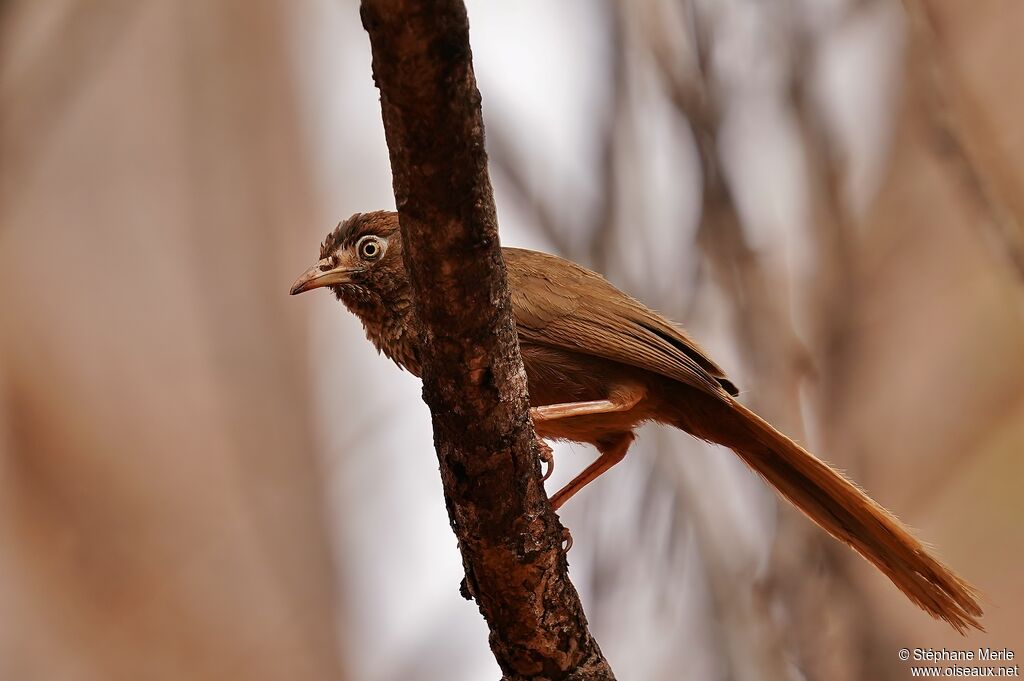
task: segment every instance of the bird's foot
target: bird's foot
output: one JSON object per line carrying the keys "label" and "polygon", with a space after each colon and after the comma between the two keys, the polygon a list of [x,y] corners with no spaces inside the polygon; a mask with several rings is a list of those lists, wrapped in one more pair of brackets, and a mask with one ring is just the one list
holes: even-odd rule
{"label": "bird's foot", "polygon": [[570,532],[568,528],[564,527],[562,529],[562,538],[563,550],[567,553],[571,550],[573,543],[572,537]]}
{"label": "bird's foot", "polygon": [[542,481],[549,479],[553,472],[554,468],[554,457],[552,448],[538,435],[536,439],[540,453],[539,458],[545,465],[545,469]]}

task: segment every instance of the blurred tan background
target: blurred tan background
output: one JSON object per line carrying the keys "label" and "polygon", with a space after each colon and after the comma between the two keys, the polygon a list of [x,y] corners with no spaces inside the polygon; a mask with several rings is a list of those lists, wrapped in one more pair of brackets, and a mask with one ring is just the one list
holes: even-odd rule
{"label": "blurred tan background", "polygon": [[[676,0],[468,3],[503,242],[558,252],[588,265],[687,326],[736,378],[746,401],[852,475],[985,594],[987,633],[962,638],[914,608],[882,577],[776,500],[731,454],[658,429],[645,429],[632,456],[563,510],[576,542],[569,560],[598,640],[620,679],[904,679],[899,647],[1007,648],[1024,655],[1024,501],[1024,124],[1021,76],[1024,5],[1015,1]],[[0,679],[478,679],[498,676],[476,608],[457,596],[461,562],[446,519],[419,383],[377,356],[357,325],[328,294],[288,299],[290,281],[314,260],[322,235],[352,211],[394,207],[368,45],[354,1],[4,0],[0,2]],[[552,490],[595,456],[584,447],[562,447]]]}

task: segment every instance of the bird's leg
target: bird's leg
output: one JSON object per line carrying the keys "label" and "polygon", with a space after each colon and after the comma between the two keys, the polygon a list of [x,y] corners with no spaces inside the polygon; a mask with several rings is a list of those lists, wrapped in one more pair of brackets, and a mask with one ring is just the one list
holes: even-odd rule
{"label": "bird's leg", "polygon": [[612,391],[608,399],[589,401],[563,403],[534,407],[529,410],[535,424],[565,418],[580,416],[628,411],[638,404],[645,394],[644,389],[638,386],[624,386]]}
{"label": "bird's leg", "polygon": [[599,443],[598,448],[601,454],[593,463],[566,485],[550,499],[551,506],[557,510],[570,498],[617,463],[623,459],[630,445],[634,439],[634,435],[630,433],[625,433],[606,442]]}
{"label": "bird's leg", "polygon": [[[636,385],[620,385],[611,390],[608,399],[545,405],[531,408],[530,413],[535,425],[560,419],[582,416],[589,416],[633,410],[645,395],[644,387]],[[570,497],[621,460],[633,439],[633,435],[629,433],[599,444],[600,457],[555,495],[551,499],[552,505],[556,510]],[[553,470],[553,456],[549,447],[540,442],[542,449],[541,459],[549,464],[544,480],[548,478]]]}

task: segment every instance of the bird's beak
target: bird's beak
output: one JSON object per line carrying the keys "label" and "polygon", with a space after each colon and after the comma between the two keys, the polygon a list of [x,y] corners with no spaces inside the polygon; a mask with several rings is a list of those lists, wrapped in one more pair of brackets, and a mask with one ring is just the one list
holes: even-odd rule
{"label": "bird's beak", "polygon": [[331,268],[329,259],[325,259],[320,261],[297,278],[290,290],[290,294],[294,295],[314,289],[348,282],[350,273],[348,269],[344,267]]}

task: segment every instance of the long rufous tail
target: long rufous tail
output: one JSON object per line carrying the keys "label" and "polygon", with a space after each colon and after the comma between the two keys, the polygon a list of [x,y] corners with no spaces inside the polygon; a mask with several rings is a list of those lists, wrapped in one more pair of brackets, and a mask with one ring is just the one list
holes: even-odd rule
{"label": "long rufous tail", "polygon": [[701,420],[701,424],[716,423],[715,432],[694,432],[693,419],[681,414],[681,426],[693,434],[732,448],[753,469],[776,488],[779,493],[830,534],[850,546],[885,574],[908,598],[930,614],[947,622],[962,634],[970,627],[983,630],[978,620],[982,613],[975,589],[931,555],[900,521],[832,467],[820,460],[740,403],[730,400],[731,405],[720,404],[732,414],[715,414],[722,419]]}

